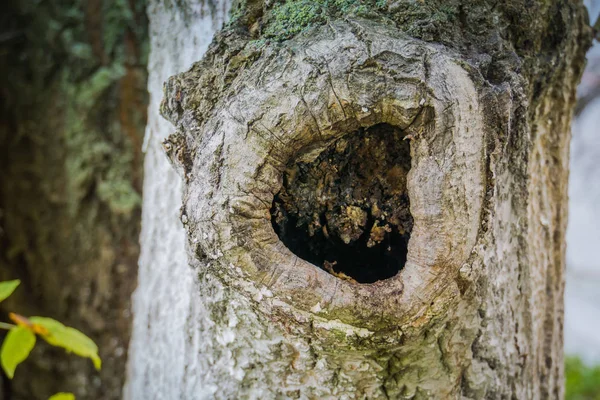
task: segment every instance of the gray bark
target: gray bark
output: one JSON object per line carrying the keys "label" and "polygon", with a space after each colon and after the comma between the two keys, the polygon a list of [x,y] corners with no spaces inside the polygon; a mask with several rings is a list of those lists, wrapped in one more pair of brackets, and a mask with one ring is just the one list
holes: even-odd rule
{"label": "gray bark", "polygon": [[[183,206],[179,215],[185,228],[189,270],[169,270],[157,260],[142,259],[141,280],[174,280],[178,294],[150,299],[151,284],[137,289],[136,326],[132,347],[140,355],[144,346],[151,359],[130,360],[128,398],[385,398],[562,398],[562,346],[564,245],[569,129],[576,88],[592,33],[579,2],[423,2],[267,2],[253,1],[234,6],[233,22],[218,33],[204,57],[190,69],[167,80],[161,112],[177,129],[162,145],[183,179]],[[375,215],[380,201],[355,194],[370,192],[357,181],[349,193],[337,181],[299,180],[300,188],[287,185],[302,171],[335,168],[336,150],[351,158],[366,152],[370,138],[355,148],[348,144],[382,124],[397,128],[410,143],[410,171],[400,169],[398,184],[408,193],[411,221],[406,261],[396,276],[361,284],[331,258],[319,264],[298,255],[295,242],[284,242],[285,219],[297,212],[297,228],[306,223],[309,238],[322,228],[324,241],[336,235],[348,245],[369,230],[371,239],[380,237],[375,224],[367,227],[364,215]],[[165,236],[142,236],[142,245],[149,253],[159,241],[181,239],[162,225]],[[320,207],[337,206],[313,218],[301,196]],[[176,9],[153,9],[151,21],[179,15]],[[387,214],[377,219],[392,231],[401,225]],[[177,325],[156,327],[174,311]],[[156,228],[158,214],[145,214],[143,221]],[[163,43],[153,48],[154,58],[171,47]],[[390,179],[372,175],[385,189]],[[365,158],[363,175],[376,163]],[[278,212],[273,212],[278,195],[283,200]],[[147,186],[160,184],[147,174]],[[361,268],[379,269],[376,261]],[[393,242],[386,251],[399,250]]]}

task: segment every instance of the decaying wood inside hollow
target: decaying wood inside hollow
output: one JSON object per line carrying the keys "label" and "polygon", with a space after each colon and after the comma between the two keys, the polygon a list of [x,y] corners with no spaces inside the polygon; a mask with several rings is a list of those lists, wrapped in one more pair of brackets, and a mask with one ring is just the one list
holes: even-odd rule
{"label": "decaying wood inside hollow", "polygon": [[410,143],[401,129],[385,124],[379,124],[369,128],[360,130],[334,142],[312,162],[295,162],[285,171],[283,188],[275,197],[271,211],[273,227],[284,244],[298,256],[343,279],[361,283],[370,283],[394,276],[406,264],[408,243],[413,224],[407,188],[407,174],[410,169]]}

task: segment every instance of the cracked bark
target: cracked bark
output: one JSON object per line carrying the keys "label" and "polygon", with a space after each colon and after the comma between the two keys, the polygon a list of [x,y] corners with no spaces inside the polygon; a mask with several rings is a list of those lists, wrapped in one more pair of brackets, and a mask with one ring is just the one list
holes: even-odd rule
{"label": "cracked bark", "polygon": [[[183,203],[180,214],[185,231],[164,231],[168,238],[186,239],[187,258],[182,256],[181,242],[168,248],[179,258],[171,271],[150,258],[153,246],[166,239],[150,235],[162,217],[148,212],[141,273],[127,392],[129,398],[179,397],[184,398],[562,398],[562,306],[569,128],[577,85],[591,34],[582,5],[576,1],[525,2],[514,0],[501,3],[432,2],[346,2],[347,10],[316,1],[308,10],[304,1],[239,3],[234,21],[218,33],[202,59],[166,82],[161,112],[176,128],[162,145],[183,180]],[[380,123],[396,127],[410,143],[410,168],[405,177],[413,223],[404,264],[395,276],[364,284],[345,278],[330,260],[314,265],[288,248],[272,224],[285,218],[273,213],[273,201],[292,176],[301,176],[300,195],[319,202],[320,187],[307,175],[295,172],[328,160],[335,146]],[[287,203],[286,213],[298,212],[315,233],[327,223],[347,245],[364,234],[363,213],[380,206],[378,198],[364,199],[351,192],[340,207],[341,195],[328,200],[328,212],[312,219],[300,210],[305,201]],[[155,26],[153,55],[159,60],[184,33]],[[185,13],[188,26],[204,15],[156,3],[150,21],[176,20]],[[167,332],[158,318],[168,311],[179,315],[168,339],[158,342]],[[157,300],[151,298],[152,282],[170,279]],[[292,7],[315,12],[307,24],[297,19]],[[171,32],[170,44],[157,42],[163,32]],[[147,185],[164,190],[151,180],[158,175],[147,175]],[[187,46],[181,44],[176,51],[179,61]],[[375,261],[360,268],[379,268]],[[343,153],[350,159],[359,152]]]}

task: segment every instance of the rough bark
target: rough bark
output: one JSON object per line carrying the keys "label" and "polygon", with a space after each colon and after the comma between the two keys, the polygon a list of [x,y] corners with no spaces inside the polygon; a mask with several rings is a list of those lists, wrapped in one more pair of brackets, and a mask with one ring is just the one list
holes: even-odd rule
{"label": "rough bark", "polygon": [[[204,57],[189,70],[167,80],[161,112],[177,129],[162,145],[184,180],[181,217],[188,243],[188,263],[198,276],[177,297],[139,301],[133,349],[153,343],[166,353],[165,343],[156,344],[159,320],[173,306],[188,318],[171,328],[168,344],[178,344],[166,361],[177,365],[180,375],[160,366],[164,359],[130,364],[129,398],[159,398],[165,395],[186,398],[562,398],[562,309],[569,129],[577,86],[591,34],[582,4],[575,1],[437,2],[347,1],[246,1],[235,5],[231,24],[218,33]],[[383,199],[395,197],[390,188],[406,188],[412,220],[405,263],[394,277],[365,284],[331,257],[310,262],[289,249],[320,234],[323,240],[355,246],[365,234],[376,238],[374,218],[393,233],[400,225],[389,218],[406,206],[401,202],[385,205]],[[364,157],[366,179],[353,179],[352,191],[344,189],[351,170],[337,152],[352,160],[372,151],[368,141],[347,145],[383,124],[402,131],[402,140],[410,140],[410,159],[388,146],[383,162],[402,167],[396,187]],[[157,269],[139,272],[155,278],[179,272]],[[149,15],[157,21],[174,10],[158,9]],[[357,267],[375,270],[380,267],[377,260]],[[158,240],[146,235],[142,246],[154,246]],[[391,241],[387,252],[400,251]],[[285,241],[293,227],[293,244]],[[309,252],[322,251],[310,243]],[[314,217],[304,206],[315,207]]]}
{"label": "rough bark", "polygon": [[6,311],[53,317],[86,333],[99,345],[103,368],[98,374],[90,362],[39,343],[30,358],[17,369],[14,381],[4,380],[4,399],[45,399],[58,391],[72,391],[81,399],[117,399],[121,396],[130,330],[130,297],[136,282],[142,173],[141,145],[146,109],[145,73],[146,20],[143,3],[122,1],[17,1],[2,2],[0,73],[2,96],[0,104],[0,280],[20,278],[23,283],[11,299],[2,303],[2,316],[6,321]]}

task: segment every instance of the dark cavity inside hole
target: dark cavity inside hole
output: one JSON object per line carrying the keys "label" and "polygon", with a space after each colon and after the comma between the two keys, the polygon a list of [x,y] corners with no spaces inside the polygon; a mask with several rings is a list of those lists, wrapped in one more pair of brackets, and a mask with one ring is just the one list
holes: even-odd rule
{"label": "dark cavity inside hole", "polygon": [[397,274],[406,263],[408,242],[413,225],[413,219],[409,210],[409,199],[406,186],[407,174],[411,165],[409,140],[404,140],[405,135],[399,128],[386,124],[379,124],[366,129],[361,129],[334,142],[311,163],[299,162],[289,165],[284,175],[282,190],[274,198],[271,210],[273,228],[282,242],[296,255],[340,278],[359,283],[371,283],[392,277]]}

